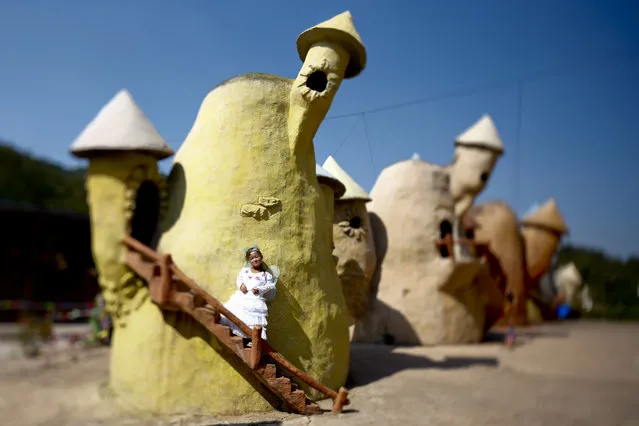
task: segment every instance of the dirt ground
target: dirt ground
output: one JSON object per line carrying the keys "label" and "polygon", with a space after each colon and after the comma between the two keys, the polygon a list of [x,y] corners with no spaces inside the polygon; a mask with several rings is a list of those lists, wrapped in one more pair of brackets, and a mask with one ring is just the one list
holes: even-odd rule
{"label": "dirt ground", "polygon": [[[639,324],[577,322],[541,326],[520,331],[518,347],[509,352],[498,342],[469,346],[403,348],[369,345],[354,345],[352,351],[351,405],[340,415],[325,414],[311,417],[298,416],[275,412],[238,418],[198,418],[190,416],[177,416],[169,419],[139,418],[121,411],[105,389],[108,372],[108,348],[84,350],[77,362],[71,362],[68,350],[63,349],[51,359],[47,368],[42,360],[0,359],[0,421],[2,425],[78,426],[83,425],[216,425],[220,424],[271,425],[359,425],[384,424],[478,426],[483,425],[560,425],[639,426]],[[323,401],[324,408],[331,406]]]}

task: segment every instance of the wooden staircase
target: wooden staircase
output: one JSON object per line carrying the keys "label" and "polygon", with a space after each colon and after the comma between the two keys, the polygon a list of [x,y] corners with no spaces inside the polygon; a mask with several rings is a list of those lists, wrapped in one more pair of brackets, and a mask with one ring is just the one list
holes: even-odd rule
{"label": "wooden staircase", "polygon": [[[131,237],[127,235],[122,242],[128,249],[125,262],[129,268],[148,283],[151,300],[162,309],[172,311],[183,311],[198,321],[238,358],[249,367],[250,372],[262,385],[258,390],[276,409],[307,415],[323,413],[320,407],[308,399],[306,394],[285,373],[327,396],[333,400],[332,412],[337,413],[342,411],[343,406],[349,404],[347,389],[341,387],[338,392],[326,387],[292,364],[281,354],[274,350],[269,343],[261,338],[262,327],[257,326],[252,329],[230,312],[217,300],[184,274],[172,261],[170,255],[158,253]],[[230,328],[220,323],[220,313],[233,323],[246,335],[251,337],[251,347],[245,346],[243,338],[233,335]],[[279,406],[274,405],[272,401],[279,401]]]}

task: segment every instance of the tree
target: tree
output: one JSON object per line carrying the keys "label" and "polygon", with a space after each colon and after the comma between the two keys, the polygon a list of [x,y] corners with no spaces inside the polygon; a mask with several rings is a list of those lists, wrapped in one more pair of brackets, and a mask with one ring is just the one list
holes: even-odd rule
{"label": "tree", "polygon": [[639,258],[633,258],[623,261],[608,255],[604,252],[596,249],[568,245],[561,247],[558,256],[558,264],[573,262],[580,272],[584,283],[588,284],[594,304],[593,311],[587,314],[589,316],[614,319],[639,319],[639,298],[637,294],[637,287],[639,283]]}
{"label": "tree", "polygon": [[67,169],[44,160],[38,159],[16,149],[0,139],[0,198],[27,204],[48,209],[58,209],[81,213],[88,213],[84,183],[85,169]]}

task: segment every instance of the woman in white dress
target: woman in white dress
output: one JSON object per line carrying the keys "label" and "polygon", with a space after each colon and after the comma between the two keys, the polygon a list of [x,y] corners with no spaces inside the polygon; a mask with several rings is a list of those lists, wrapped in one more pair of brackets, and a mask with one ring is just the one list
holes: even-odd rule
{"label": "woman in white dress", "polygon": [[[266,330],[268,311],[267,300],[272,300],[275,295],[277,277],[264,267],[262,253],[257,247],[253,247],[246,251],[246,264],[239,272],[236,281],[237,290],[223,306],[251,328],[258,326],[262,326],[262,339],[267,340]],[[230,327],[233,333],[244,338],[249,338],[238,327],[222,315],[221,322]]]}

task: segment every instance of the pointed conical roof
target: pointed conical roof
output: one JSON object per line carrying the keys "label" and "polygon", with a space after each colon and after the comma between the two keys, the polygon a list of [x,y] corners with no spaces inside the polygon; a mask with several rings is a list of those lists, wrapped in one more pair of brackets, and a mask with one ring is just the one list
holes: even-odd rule
{"label": "pointed conical roof", "polygon": [[345,193],[339,200],[361,200],[367,202],[371,200],[367,192],[362,189],[339,165],[332,156],[329,156],[322,167],[343,183],[346,189]]}
{"label": "pointed conical roof", "polygon": [[164,140],[144,113],[135,102],[128,90],[121,90],[105,105],[71,145],[71,153],[78,157],[90,157],[95,151],[142,151],[151,153],[159,158],[165,158],[173,155],[173,151]]}
{"label": "pointed conical roof", "polygon": [[535,202],[523,215],[524,217],[532,214],[537,211],[540,207],[540,204],[536,202]]}
{"label": "pointed conical roof", "polygon": [[323,167],[316,163],[316,173],[319,183],[327,185],[331,187],[335,193],[335,198],[339,198],[343,196],[346,190],[344,184],[323,168]]}
{"label": "pointed conical roof", "polygon": [[559,282],[559,280],[573,284],[579,285],[582,282],[582,278],[575,264],[572,262],[562,266],[556,272],[555,277]]}
{"label": "pointed conical roof", "polygon": [[522,226],[539,226],[549,228],[563,234],[568,233],[568,230],[564,221],[558,209],[554,198],[550,198],[539,208],[534,212],[530,214],[521,221]]}
{"label": "pointed conical roof", "polygon": [[455,143],[457,145],[470,146],[487,149],[501,154],[504,150],[502,142],[498,131],[491,118],[488,114],[484,114],[480,119],[456,138]]}
{"label": "pointed conical roof", "polygon": [[346,69],[344,78],[352,78],[360,74],[365,67],[367,58],[366,51],[361,38],[355,28],[350,11],[346,11],[301,33],[297,40],[297,49],[301,60],[304,61],[308,52],[314,43],[330,41],[337,43],[347,51],[350,55],[350,59]]}

